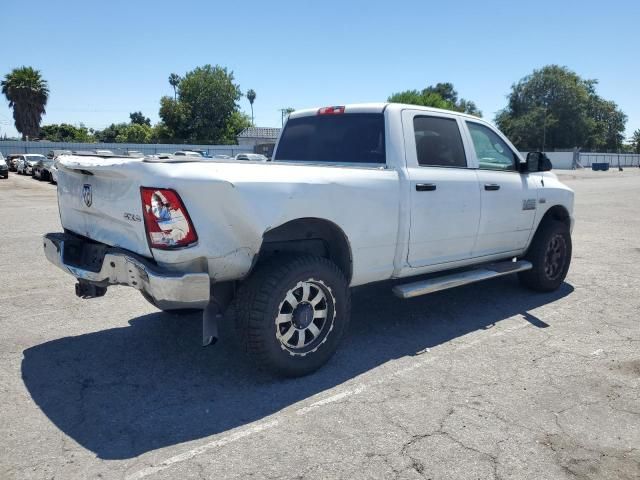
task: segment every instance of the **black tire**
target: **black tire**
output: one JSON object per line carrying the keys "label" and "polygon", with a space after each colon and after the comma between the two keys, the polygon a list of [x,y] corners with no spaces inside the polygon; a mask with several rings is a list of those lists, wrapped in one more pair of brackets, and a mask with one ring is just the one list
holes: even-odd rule
{"label": "black tire", "polygon": [[549,292],[558,289],[565,279],[570,265],[572,252],[572,243],[569,229],[566,224],[555,220],[547,220],[540,226],[524,259],[530,261],[534,267],[530,270],[518,273],[520,282],[527,287],[540,292]]}
{"label": "black tire", "polygon": [[[259,367],[281,376],[296,377],[309,374],[323,366],[335,352],[348,326],[350,314],[350,293],[347,279],[342,271],[332,262],[324,258],[311,256],[280,256],[258,265],[253,273],[240,287],[235,301],[237,334],[243,347]],[[290,318],[290,320],[276,323],[281,318]],[[294,297],[295,305],[287,299]]]}

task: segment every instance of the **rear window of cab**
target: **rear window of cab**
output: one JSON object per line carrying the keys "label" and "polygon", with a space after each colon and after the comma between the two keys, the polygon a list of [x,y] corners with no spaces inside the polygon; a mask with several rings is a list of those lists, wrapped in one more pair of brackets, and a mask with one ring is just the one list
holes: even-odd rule
{"label": "rear window of cab", "polygon": [[380,113],[347,113],[345,114],[306,116],[292,119],[288,121],[282,134],[274,157],[274,161],[294,161],[328,163],[358,163],[381,164],[386,163],[385,152],[384,115]]}

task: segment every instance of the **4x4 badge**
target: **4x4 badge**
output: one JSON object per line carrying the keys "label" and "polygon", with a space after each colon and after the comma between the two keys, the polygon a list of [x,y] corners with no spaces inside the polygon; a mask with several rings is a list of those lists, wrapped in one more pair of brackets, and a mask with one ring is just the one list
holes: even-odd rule
{"label": "4x4 badge", "polygon": [[91,207],[92,203],[92,188],[91,184],[83,184],[82,197],[84,201],[84,202],[87,207]]}
{"label": "4x4 badge", "polygon": [[525,210],[535,210],[536,208],[536,199],[527,199],[523,200],[523,205],[522,209]]}

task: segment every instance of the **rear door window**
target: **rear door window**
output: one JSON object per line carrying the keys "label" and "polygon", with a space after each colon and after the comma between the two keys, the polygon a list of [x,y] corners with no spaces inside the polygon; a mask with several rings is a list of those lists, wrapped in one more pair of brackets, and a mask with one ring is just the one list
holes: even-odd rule
{"label": "rear door window", "polygon": [[328,163],[365,163],[382,164],[386,163],[385,152],[384,115],[380,113],[372,114],[367,113],[359,114],[346,114],[308,116],[290,119],[287,123],[280,139],[275,155],[274,160],[279,161],[298,161]]}
{"label": "rear door window", "polygon": [[454,167],[462,168],[467,167],[466,159],[462,139],[456,119],[427,116],[416,116],[413,121],[418,165],[423,166]]}

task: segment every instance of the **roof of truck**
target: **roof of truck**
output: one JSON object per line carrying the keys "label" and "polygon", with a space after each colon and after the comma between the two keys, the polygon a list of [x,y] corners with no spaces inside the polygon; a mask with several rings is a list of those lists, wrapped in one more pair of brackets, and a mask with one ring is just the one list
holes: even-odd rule
{"label": "roof of truck", "polygon": [[[403,110],[406,109],[421,110],[434,113],[442,113],[453,114],[476,119],[480,118],[460,112],[424,106],[385,102],[374,102],[372,103],[346,104],[339,106],[344,108],[344,113],[382,113],[385,109],[390,108]],[[314,115],[317,115],[319,110],[327,107],[317,107],[307,109],[297,110],[290,114],[289,118],[295,118]],[[332,107],[337,108],[337,105]]]}

